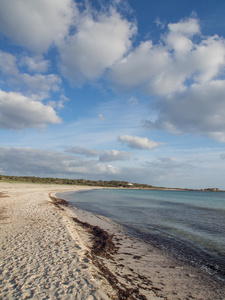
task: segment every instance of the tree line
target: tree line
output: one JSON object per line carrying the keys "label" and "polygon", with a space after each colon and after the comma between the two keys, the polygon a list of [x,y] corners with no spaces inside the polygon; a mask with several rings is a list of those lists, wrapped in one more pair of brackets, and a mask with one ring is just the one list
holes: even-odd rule
{"label": "tree line", "polygon": [[46,178],[30,176],[16,176],[0,175],[0,181],[14,182],[29,183],[51,184],[73,185],[92,186],[108,187],[112,187],[135,188],[154,188],[153,186],[146,184],[132,183],[125,181],[118,181],[114,180],[108,181],[99,180],[97,181],[82,179],[70,179],[56,178],[46,177]]}

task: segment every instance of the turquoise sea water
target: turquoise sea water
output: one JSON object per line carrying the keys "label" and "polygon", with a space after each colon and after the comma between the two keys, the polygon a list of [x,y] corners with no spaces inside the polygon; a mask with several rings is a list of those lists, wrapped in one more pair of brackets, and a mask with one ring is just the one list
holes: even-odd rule
{"label": "turquoise sea water", "polygon": [[204,267],[213,274],[225,279],[225,192],[179,191],[137,190],[117,190],[106,189],[104,190],[94,190],[63,194],[64,195],[60,197],[65,199],[76,207],[102,215],[112,219],[126,228],[129,233],[143,239],[145,242],[149,242],[161,247],[171,252],[179,258]]}

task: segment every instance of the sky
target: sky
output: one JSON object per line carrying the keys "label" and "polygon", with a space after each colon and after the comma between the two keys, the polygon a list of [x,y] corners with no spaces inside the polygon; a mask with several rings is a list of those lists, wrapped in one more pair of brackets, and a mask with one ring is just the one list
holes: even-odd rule
{"label": "sky", "polygon": [[0,175],[52,177],[94,180],[119,180],[168,187],[194,188],[198,189],[216,187],[225,190],[225,0],[219,0],[94,0],[31,0],[0,0]]}

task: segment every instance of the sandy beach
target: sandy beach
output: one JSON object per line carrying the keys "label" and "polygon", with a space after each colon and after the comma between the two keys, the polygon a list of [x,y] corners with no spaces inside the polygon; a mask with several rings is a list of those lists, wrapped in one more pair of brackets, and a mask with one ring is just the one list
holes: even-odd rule
{"label": "sandy beach", "polygon": [[0,258],[1,262],[0,275],[0,299],[117,299],[167,299],[171,300],[186,299],[221,300],[225,299],[224,289],[221,284],[210,280],[208,276],[201,271],[173,260],[158,249],[134,240],[123,232],[120,227],[104,220],[100,217],[95,217],[79,210],[72,209],[54,195],[60,192],[77,191],[83,187],[55,185],[23,184],[2,183],[0,185],[0,237],[1,247]]}
{"label": "sandy beach", "polygon": [[49,193],[53,193],[78,189],[71,187],[50,185],[14,184],[0,183],[0,190],[1,192],[0,197],[0,214],[1,271],[0,299],[90,299],[107,299],[115,293],[105,279],[97,275],[96,269],[86,256],[88,250],[75,227],[70,229],[69,219],[67,219],[57,207],[53,206],[49,197]]}

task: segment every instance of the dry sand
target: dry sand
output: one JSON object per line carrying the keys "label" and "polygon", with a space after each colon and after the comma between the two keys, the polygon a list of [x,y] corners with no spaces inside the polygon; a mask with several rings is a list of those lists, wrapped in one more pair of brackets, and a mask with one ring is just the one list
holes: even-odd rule
{"label": "dry sand", "polygon": [[75,227],[69,231],[69,220],[54,206],[50,203],[49,192],[54,193],[78,188],[54,185],[22,184],[14,184],[0,183],[0,236],[1,250],[0,255],[1,265],[0,270],[1,274],[0,299],[70,299],[109,299],[109,295],[114,293],[112,289],[105,279],[97,275],[96,269],[87,257],[86,253],[88,249],[81,238]]}
{"label": "dry sand", "polygon": [[[80,299],[84,300],[103,299],[145,299],[152,300],[156,299],[181,300],[185,299],[224,300],[224,289],[221,284],[211,281],[201,270],[197,271],[168,257],[157,248],[142,243],[127,236],[120,227],[107,220],[100,217],[94,217],[86,212],[73,210],[54,198],[55,193],[81,189],[80,187],[70,186],[30,184],[20,184],[0,183],[0,240],[1,244],[0,261],[1,265],[0,274],[0,299]],[[93,225],[87,225],[86,220]],[[100,230],[99,226],[107,230]]]}

